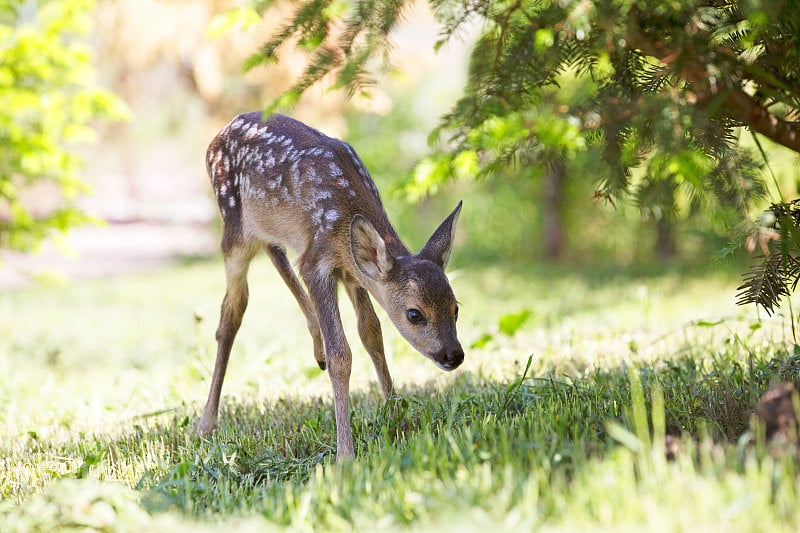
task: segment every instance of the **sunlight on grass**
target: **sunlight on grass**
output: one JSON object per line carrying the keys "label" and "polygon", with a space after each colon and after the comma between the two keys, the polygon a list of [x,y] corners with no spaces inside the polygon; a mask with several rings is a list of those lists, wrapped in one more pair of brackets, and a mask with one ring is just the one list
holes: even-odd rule
{"label": "sunlight on grass", "polygon": [[[333,466],[335,429],[328,376],[317,368],[303,317],[271,266],[262,258],[252,266],[250,304],[234,349],[225,386],[219,432],[210,440],[197,439],[191,430],[206,396],[215,350],[214,332],[225,281],[219,261],[181,265],[149,274],[80,282],[60,288],[30,288],[0,295],[0,460],[0,530],[24,530],[82,524],[90,527],[183,529],[219,526],[256,528],[293,526],[298,529],[399,528],[460,530],[536,528],[614,528],[758,530],[760,525],[790,530],[800,525],[794,462],[767,454],[763,444],[741,445],[755,401],[773,380],[797,378],[800,367],[787,319],[778,317],[759,323],[754,310],[734,307],[735,280],[719,276],[681,276],[669,273],[647,277],[538,270],[522,272],[497,268],[453,272],[453,286],[461,303],[459,329],[468,357],[457,373],[442,373],[405,343],[382,314],[389,362],[400,396],[383,406],[368,357],[356,341],[354,313],[343,299],[343,318],[354,349],[352,422],[359,460],[343,467]],[[651,440],[637,422],[658,414],[666,432],[682,440],[685,453],[668,465],[657,445],[630,445]],[[643,382],[642,400],[631,398],[630,375]],[[664,400],[653,405],[650,395],[657,384]]]}

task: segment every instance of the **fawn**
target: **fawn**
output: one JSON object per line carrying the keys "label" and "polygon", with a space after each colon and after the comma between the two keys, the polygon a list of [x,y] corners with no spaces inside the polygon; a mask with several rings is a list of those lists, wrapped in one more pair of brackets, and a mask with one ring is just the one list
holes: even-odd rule
{"label": "fawn", "polygon": [[[354,150],[344,141],[331,138],[296,120],[277,113],[263,120],[261,111],[238,115],[212,141],[207,152],[207,167],[223,220],[222,248],[227,285],[216,335],[218,350],[208,399],[197,427],[198,434],[208,435],[216,428],[221,389],[232,345],[248,301],[247,271],[253,256],[263,247],[300,306],[313,341],[314,356],[320,368],[328,370],[332,384],[337,434],[337,461],[355,456],[349,416],[349,379],[351,371],[351,351],[344,334],[337,302],[337,286],[341,281],[356,311],[359,336],[375,367],[384,399],[390,399],[393,384],[385,359],[381,327],[368,294],[382,306],[403,337],[440,368],[449,372],[462,364],[465,355],[455,333],[459,307],[444,271],[450,257],[455,224],[461,208],[461,202],[436,230],[418,255],[410,254],[390,224],[373,181]],[[309,293],[304,288],[286,256],[286,246],[298,252],[298,271]]]}

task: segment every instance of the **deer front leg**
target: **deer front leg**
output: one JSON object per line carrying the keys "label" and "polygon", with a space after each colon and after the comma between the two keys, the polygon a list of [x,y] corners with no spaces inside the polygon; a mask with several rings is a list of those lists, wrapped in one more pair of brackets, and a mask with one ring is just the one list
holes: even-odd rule
{"label": "deer front leg", "polygon": [[216,429],[221,390],[233,342],[241,323],[248,300],[248,294],[247,275],[249,264],[254,254],[253,250],[238,247],[226,251],[224,255],[227,286],[221,309],[220,320],[216,335],[218,346],[216,360],[208,398],[202,415],[196,429],[197,433],[204,436],[208,436]]}
{"label": "deer front leg", "polygon": [[324,371],[326,367],[322,337],[317,316],[301,283],[295,274],[283,248],[277,245],[268,245],[266,250],[271,260],[298,303],[307,321],[307,326],[313,341],[314,357],[319,367]]}
{"label": "deer front leg", "polygon": [[336,287],[338,283],[331,273],[318,272],[314,268],[310,273],[301,265],[301,273],[309,289],[309,295],[319,321],[324,344],[326,362],[333,390],[337,438],[337,462],[354,457],[354,448],[349,416],[349,383],[352,359],[351,352],[344,333],[338,308]]}
{"label": "deer front leg", "polygon": [[384,400],[389,400],[393,389],[392,381],[385,358],[384,347],[380,322],[376,314],[366,289],[353,282],[347,282],[346,286],[347,292],[356,312],[358,324],[358,331],[360,338],[372,361],[377,374]]}

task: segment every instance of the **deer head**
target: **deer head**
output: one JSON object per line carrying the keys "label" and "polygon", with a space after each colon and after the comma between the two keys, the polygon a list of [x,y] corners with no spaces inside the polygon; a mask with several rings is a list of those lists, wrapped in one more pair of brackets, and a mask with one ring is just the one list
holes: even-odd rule
{"label": "deer head", "polygon": [[455,370],[464,360],[464,352],[457,338],[456,323],[458,316],[458,305],[444,271],[450,257],[455,226],[461,207],[460,201],[454,210],[434,232],[419,254],[394,257],[389,254],[384,240],[365,217],[357,215],[353,218],[350,228],[351,253],[358,270],[365,279],[360,280],[382,306],[402,336],[418,351],[432,360],[440,368],[447,371]]}

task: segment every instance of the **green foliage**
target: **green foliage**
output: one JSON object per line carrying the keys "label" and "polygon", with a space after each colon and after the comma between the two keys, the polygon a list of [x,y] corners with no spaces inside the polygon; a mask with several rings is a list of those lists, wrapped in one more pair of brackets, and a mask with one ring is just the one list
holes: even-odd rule
{"label": "green foliage", "polygon": [[[753,230],[749,214],[762,206],[768,193],[763,170],[771,163],[759,137],[800,153],[800,98],[796,89],[800,80],[800,10],[795,0],[728,0],[710,4],[693,0],[591,0],[495,2],[488,0],[431,0],[430,5],[442,31],[435,48],[457,40],[477,23],[483,29],[472,47],[467,83],[461,97],[428,138],[436,151],[422,158],[398,190],[412,201],[420,200],[452,181],[470,181],[490,177],[501,188],[511,181],[540,182],[551,179],[545,170],[556,165],[567,170],[561,188],[574,191],[591,183],[595,197],[617,206],[619,199],[630,199],[640,219],[657,227],[656,245],[666,256],[676,249],[676,229],[682,229],[681,248],[696,252],[685,242],[700,235],[735,237],[739,245],[726,245],[726,255],[740,247],[744,235]],[[294,104],[309,86],[327,77],[351,93],[368,89],[374,73],[391,71],[391,36],[407,7],[406,0],[301,1],[292,19],[274,34],[252,64],[277,60],[276,50],[292,42],[309,55],[309,66],[296,84],[273,103],[271,109]],[[795,244],[782,244],[780,255],[769,254],[744,281],[741,303],[760,302],[770,313],[795,284],[793,258],[785,252]],[[592,232],[627,243],[641,240],[641,233],[578,216],[565,216],[563,207],[558,227],[573,225],[580,239]],[[520,204],[548,202],[541,194],[519,195]],[[749,148],[748,129],[760,154]],[[691,220],[691,233],[676,225]],[[530,190],[530,183],[519,183],[520,192]],[[547,235],[559,243],[565,235]],[[544,210],[527,218],[544,217]],[[510,224],[498,224],[507,232]]]}
{"label": "green foliage", "polygon": [[498,325],[500,332],[508,336],[514,335],[528,319],[531,315],[531,311],[526,309],[516,313],[513,313],[502,316],[499,320]]}
{"label": "green foliage", "polygon": [[234,31],[245,31],[261,21],[261,18],[257,11],[250,7],[243,6],[232,9],[222,14],[215,16],[210,22],[207,29],[207,34],[213,38],[217,38],[227,33]]}
{"label": "green foliage", "polygon": [[[668,222],[705,213],[711,225],[726,232],[741,230],[750,210],[765,198],[760,161],[740,145],[739,132],[742,125],[793,150],[800,151],[800,128],[796,122],[800,101],[794,89],[800,76],[800,11],[794,1],[727,1],[713,5],[689,0],[668,3],[652,0],[625,1],[615,0],[498,3],[489,1],[433,0],[429,2],[442,31],[436,48],[459,38],[476,21],[484,29],[472,49],[468,80],[462,96],[431,136],[439,152],[422,160],[403,187],[412,200],[436,191],[449,180],[513,174],[525,180],[554,160],[586,158],[597,198],[631,197],[646,219]],[[290,21],[273,34],[253,64],[277,60],[277,48],[292,41],[309,54],[309,66],[293,88],[274,102],[270,109],[293,104],[310,85],[331,74],[335,86],[354,92],[369,89],[372,72],[391,70],[391,33],[407,8],[406,0],[337,1],[302,1]]]}
{"label": "green foliage", "polygon": [[[758,240],[763,252],[758,261],[744,277],[744,283],[738,287],[739,293],[738,305],[755,304],[761,306],[770,316],[780,305],[781,301],[795,290],[800,280],[800,199],[790,202],[774,203],[762,218],[762,226],[756,229],[757,233],[751,238],[754,246]],[[776,250],[770,252],[770,241],[777,241]]]}
{"label": "green foliage", "polygon": [[[0,5],[0,249],[30,250],[54,230],[60,232],[91,219],[74,206],[75,198],[89,188],[81,178],[81,161],[75,147],[95,140],[91,122],[99,118],[122,118],[125,113],[123,105],[115,96],[97,86],[91,48],[85,37],[90,29],[94,0],[48,0],[40,2],[9,0]],[[59,205],[44,212],[25,192],[43,185],[54,187],[60,195]]]}
{"label": "green foliage", "polygon": [[[497,330],[503,335],[510,337],[514,336],[531,316],[532,312],[527,309],[515,313],[511,313],[503,315],[498,319],[497,326]],[[470,346],[470,348],[484,348],[492,342],[495,336],[491,333],[485,330]]]}

